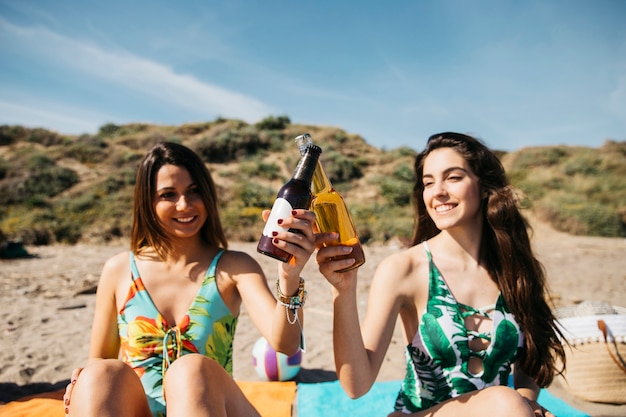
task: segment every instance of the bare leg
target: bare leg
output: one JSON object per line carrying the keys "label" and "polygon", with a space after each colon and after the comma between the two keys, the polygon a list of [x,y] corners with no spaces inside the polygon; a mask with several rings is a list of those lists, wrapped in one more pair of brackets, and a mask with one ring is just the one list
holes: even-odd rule
{"label": "bare leg", "polygon": [[231,376],[215,361],[199,354],[189,354],[177,359],[167,370],[164,382],[164,388],[168,417],[224,417],[228,416],[247,417],[261,417],[247,399]]}
{"label": "bare leg", "polygon": [[144,391],[139,378],[131,368],[117,359],[103,359],[91,362],[80,374],[72,391],[69,408],[69,416],[88,417],[152,417]]}
{"label": "bare leg", "polygon": [[[504,386],[494,386],[459,396],[432,407],[427,410],[411,414],[412,417],[456,417],[460,416],[467,417],[480,417],[488,415],[496,415],[500,417],[536,417],[527,401],[518,393],[514,389]],[[406,416],[406,414],[398,413],[393,413],[388,416],[393,417]]]}

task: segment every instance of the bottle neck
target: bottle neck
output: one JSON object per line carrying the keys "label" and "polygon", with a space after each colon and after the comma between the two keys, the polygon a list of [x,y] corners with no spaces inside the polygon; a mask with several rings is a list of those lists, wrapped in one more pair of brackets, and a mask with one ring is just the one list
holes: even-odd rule
{"label": "bottle neck", "polygon": [[312,190],[313,194],[318,194],[322,192],[328,192],[332,189],[332,185],[327,176],[324,170],[320,161],[318,159],[314,173],[312,181]]}
{"label": "bottle neck", "polygon": [[305,182],[311,184],[318,162],[320,153],[315,149],[307,148],[307,149],[303,156],[300,160],[292,177],[293,179]]}

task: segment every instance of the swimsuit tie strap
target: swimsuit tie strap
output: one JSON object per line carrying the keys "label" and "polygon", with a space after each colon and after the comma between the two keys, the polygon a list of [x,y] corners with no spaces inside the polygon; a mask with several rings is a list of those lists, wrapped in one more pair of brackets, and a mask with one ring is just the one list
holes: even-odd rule
{"label": "swimsuit tie strap", "polygon": [[[163,377],[167,369],[171,364],[176,359],[180,358],[182,348],[181,339],[181,335],[180,330],[177,326],[171,328],[166,331],[163,340],[163,356],[162,371]],[[172,359],[170,359],[170,347],[167,343],[171,344],[172,355]]]}

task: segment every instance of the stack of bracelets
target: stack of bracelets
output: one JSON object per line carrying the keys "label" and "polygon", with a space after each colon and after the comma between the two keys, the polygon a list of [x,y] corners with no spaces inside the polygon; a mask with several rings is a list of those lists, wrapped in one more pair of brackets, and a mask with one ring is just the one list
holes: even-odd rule
{"label": "stack of bracelets", "polygon": [[[285,296],[282,292],[280,287],[278,279],[276,283],[276,288],[277,296],[279,303],[286,308],[287,321],[291,324],[295,324],[298,319],[298,309],[304,306],[306,298],[306,292],[304,288],[304,284],[305,282],[303,278],[300,278],[298,292],[293,296]],[[292,310],[294,313],[294,317],[292,320],[289,315],[289,310]]]}

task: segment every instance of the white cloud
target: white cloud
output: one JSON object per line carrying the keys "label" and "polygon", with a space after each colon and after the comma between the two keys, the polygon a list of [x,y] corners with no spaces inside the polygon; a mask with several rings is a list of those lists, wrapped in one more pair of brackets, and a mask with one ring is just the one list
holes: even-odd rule
{"label": "white cloud", "polygon": [[190,75],[177,73],[171,68],[164,64],[146,59],[123,50],[106,50],[99,46],[82,40],[68,38],[44,28],[31,28],[16,26],[0,17],[0,35],[5,42],[9,38],[38,57],[44,58],[73,71],[108,82],[145,95],[181,109],[191,109],[196,114],[237,118],[253,122],[274,113],[272,107],[255,98],[209,83]]}
{"label": "white cloud", "polygon": [[29,127],[39,127],[57,131],[64,134],[72,134],[95,133],[103,123],[102,114],[97,114],[86,111],[82,109],[63,107],[42,102],[26,105],[0,100],[0,123],[14,125],[21,125]]}

